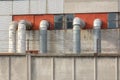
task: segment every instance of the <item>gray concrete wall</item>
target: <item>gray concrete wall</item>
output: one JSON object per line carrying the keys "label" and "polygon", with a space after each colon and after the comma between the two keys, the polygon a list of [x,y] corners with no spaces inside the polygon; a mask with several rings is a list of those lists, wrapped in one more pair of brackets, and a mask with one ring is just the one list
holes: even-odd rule
{"label": "gray concrete wall", "polygon": [[[55,13],[53,14],[68,13],[83,13],[104,12],[119,12],[119,4],[118,6],[119,0],[92,0],[88,1],[90,0],[73,0],[75,1],[71,0],[43,0],[45,1],[41,0],[3,0],[1,1],[0,2],[0,11],[1,11],[0,15],[10,15],[15,14],[13,15],[20,14],[43,14],[50,13],[48,14]],[[5,5],[7,6],[4,6]]]}
{"label": "gray concrete wall", "polygon": [[[0,1],[0,27],[0,52],[8,52],[8,30],[9,24],[12,20],[12,15],[25,14],[42,14],[51,13],[49,14],[58,13],[65,13],[63,12],[69,13],[73,11],[73,13],[81,13],[78,8],[79,6],[80,8],[80,10],[84,10],[95,12],[90,9],[99,8],[102,8],[100,9],[94,9],[96,10],[94,11],[107,9],[105,12],[110,9],[111,11],[108,12],[114,12],[115,9],[116,11],[118,7],[118,0],[110,0],[109,2],[106,0],[102,1],[94,0],[91,1],[87,0],[74,0],[76,1],[68,0],[59,0],[61,1],[56,0],[50,1],[52,0],[43,0],[45,1],[39,0],[23,0],[19,1],[15,0],[13,0],[8,1]],[[56,30],[54,31],[48,31],[48,52],[51,53],[72,53],[73,51],[73,45],[72,30],[66,30],[68,31],[60,30],[61,31]],[[102,30],[102,53],[115,53],[119,52],[120,49],[119,44],[120,46],[119,30]],[[81,48],[82,46],[82,53],[93,53],[93,31],[91,30],[82,30],[81,35],[81,39],[82,43]],[[27,34],[27,40],[29,40],[29,45],[27,44],[26,49],[27,51],[29,46],[29,50],[39,50],[39,31],[28,31]],[[81,7],[83,5],[85,6],[89,6],[86,4],[93,5],[89,7],[89,9],[89,10],[81,8]],[[119,20],[119,15],[117,15],[117,19],[114,21]],[[78,11],[74,11],[74,8],[78,9],[76,10]],[[72,5],[74,4],[79,4],[79,5]],[[118,24],[120,22],[116,22],[117,25]],[[94,7],[97,5],[99,7]],[[70,8],[71,6],[75,6],[71,8]],[[72,9],[72,11],[68,10],[71,9]],[[88,7],[84,7],[84,8],[88,8]],[[25,6],[22,8],[20,7]],[[96,4],[97,2],[98,4],[98,5]],[[86,11],[85,13],[87,13]],[[80,4],[83,4],[81,5]],[[7,6],[4,6],[5,5]],[[68,5],[70,6],[67,6]],[[113,8],[110,8],[111,7]],[[83,12],[85,11],[82,11]],[[72,36],[69,36],[70,35]],[[115,35],[117,36],[114,36]]]}
{"label": "gray concrete wall", "polygon": [[86,13],[101,12],[118,12],[118,0],[108,0],[110,1],[106,0],[73,0],[75,1],[71,0],[64,0],[64,12],[67,13]]}
{"label": "gray concrete wall", "polygon": [[[12,22],[12,15],[16,15],[31,14],[54,14],[73,13],[90,13],[90,11],[93,12],[118,12],[119,10],[118,8],[119,0],[108,0],[110,1],[104,0],[90,0],[92,1],[86,0],[51,0],[29,0],[1,0],[0,3],[0,52],[8,52],[8,31],[9,23]],[[48,52],[51,53],[72,53],[73,51],[73,43],[72,34],[72,30],[66,30],[68,31],[60,30],[61,31],[55,30],[57,31],[48,31]],[[102,33],[102,53],[115,53],[119,52],[120,49],[119,48],[120,41],[119,36],[119,30],[103,30]],[[88,53],[93,53],[93,31],[91,30],[82,30],[81,36],[82,44],[82,52],[85,53],[90,52]],[[27,36],[28,36],[27,39],[29,39],[29,45],[26,46],[26,50],[27,50],[29,46],[29,50],[39,50],[39,31],[28,31]],[[119,20],[119,16],[117,15],[117,21]],[[117,27],[119,25],[116,21]],[[89,8],[87,7],[85,6],[89,6]],[[81,6],[83,8],[81,9]],[[96,6],[97,4],[97,8]],[[71,9],[73,10],[70,10]],[[70,35],[72,36],[69,36]],[[114,36],[115,35],[117,36]]]}
{"label": "gray concrete wall", "polygon": [[[48,53],[52,53],[67,54],[65,53],[69,54],[73,53],[73,31],[71,30],[55,30],[49,31],[48,29]],[[119,44],[120,46],[120,40],[119,42],[120,38],[119,29],[105,29],[103,30],[102,28],[101,33],[101,41],[102,47],[101,45],[102,53],[118,53],[120,49]],[[93,39],[94,33],[93,35],[93,30],[81,30],[81,52],[84,53],[94,53],[93,49],[94,43],[93,44]],[[39,44],[40,46],[39,39],[39,31],[28,31],[27,34],[27,39],[29,43],[30,44],[26,47],[29,47],[30,50],[39,50]]]}
{"label": "gray concrete wall", "polygon": [[39,79],[46,80],[119,80],[120,78],[120,74],[119,76],[120,70],[120,56],[108,56],[110,55],[102,56],[96,56],[88,55],[84,56],[78,55],[72,55],[68,56],[62,55],[13,55],[15,56],[11,55],[9,56],[4,54],[4,56],[0,56],[0,79],[5,80],[41,80]]}

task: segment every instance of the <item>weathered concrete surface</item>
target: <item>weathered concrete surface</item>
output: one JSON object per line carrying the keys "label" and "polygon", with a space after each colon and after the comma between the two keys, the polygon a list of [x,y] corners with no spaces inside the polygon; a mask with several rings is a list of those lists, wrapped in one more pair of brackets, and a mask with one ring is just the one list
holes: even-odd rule
{"label": "weathered concrete surface", "polygon": [[51,58],[32,58],[32,74],[31,74],[32,76],[32,80],[41,80],[39,79],[44,80],[53,80],[53,59]]}
{"label": "weathered concrete surface", "polygon": [[[31,80],[67,80],[119,80],[120,74],[120,57],[116,56],[107,56],[101,57],[103,56],[97,57],[89,56],[85,57],[71,56],[72,57],[58,55],[58,56],[47,55],[47,58],[45,55],[44,57],[39,55],[39,56],[28,56],[32,58],[26,59],[29,57],[25,57],[29,55],[22,56],[18,55],[18,56],[13,55],[15,56],[10,55],[12,56],[0,56],[0,79],[5,80],[30,80],[30,78],[29,76],[31,75]],[[27,62],[31,62],[29,66],[27,63]],[[31,70],[31,73],[30,72]]]}
{"label": "weathered concrete surface", "polygon": [[94,63],[94,58],[76,58],[76,64],[75,62],[76,70],[75,68],[76,76],[76,80],[94,80],[94,79],[95,75],[94,77],[95,72],[94,74],[95,70]]}
{"label": "weathered concrete surface", "polygon": [[0,80],[9,80],[9,67],[10,69],[9,64],[9,57],[0,57]]}
{"label": "weathered concrete surface", "polygon": [[71,30],[68,30],[64,31],[64,52],[68,54],[69,53],[73,52],[73,45],[72,47],[73,43],[73,36],[72,38],[73,34],[73,31]]}
{"label": "weathered concrete surface", "polygon": [[[58,53],[63,54],[68,53],[66,54],[71,53],[69,54],[73,53],[73,31],[71,30],[53,30],[49,31],[48,29],[48,33],[47,37],[48,39],[47,43],[48,47],[47,46],[48,50],[48,53]],[[120,48],[120,39],[119,34],[120,36],[119,32],[120,33],[119,29],[109,29],[103,30],[102,28],[101,33],[101,48],[102,53],[109,53],[107,54],[114,53],[118,53]],[[94,53],[93,49],[94,43],[93,44],[93,39],[94,33],[93,35],[93,30],[81,30],[81,53],[87,53],[91,54]],[[31,50],[39,50],[39,44],[40,46],[39,37],[39,32],[37,31],[29,31],[31,32],[27,32],[27,37],[28,41],[25,43],[30,43],[28,44],[30,45],[26,44],[30,51]]]}
{"label": "weathered concrete surface", "polygon": [[64,0],[64,13],[86,13],[101,12],[118,12],[118,0],[108,0],[110,1],[106,0],[73,0],[75,1],[71,0]]}
{"label": "weathered concrete surface", "polygon": [[106,58],[99,58],[97,62],[97,80],[117,80],[117,68],[116,70],[117,66],[116,68],[117,65],[116,58],[110,58],[104,57]]}
{"label": "weathered concrete surface", "polygon": [[27,80],[27,61],[26,57],[23,57],[20,56],[16,57],[12,57],[11,60],[11,73],[10,71],[11,80]]}
{"label": "weathered concrete surface", "polygon": [[119,41],[120,37],[119,35],[119,31],[118,30],[120,29],[109,29],[107,30],[102,30],[101,33],[101,45],[102,53],[110,53],[108,54],[114,53],[118,53],[120,43],[119,45]]}
{"label": "weathered concrete surface", "polygon": [[54,69],[55,67],[55,72],[54,77],[55,75],[55,80],[74,80],[74,59],[72,58],[56,58],[55,61],[55,65]]}
{"label": "weathered concrete surface", "polygon": [[93,34],[93,30],[81,30],[81,53],[93,53],[94,52],[93,47],[94,47]]}

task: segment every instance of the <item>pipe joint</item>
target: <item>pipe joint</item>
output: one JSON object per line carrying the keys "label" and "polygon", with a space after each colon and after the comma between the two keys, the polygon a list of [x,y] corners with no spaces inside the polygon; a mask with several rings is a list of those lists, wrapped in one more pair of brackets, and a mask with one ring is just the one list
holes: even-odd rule
{"label": "pipe joint", "polygon": [[73,29],[78,28],[77,26],[81,26],[79,27],[83,28],[85,27],[85,22],[81,19],[77,17],[75,17],[73,21],[73,27],[74,25]]}
{"label": "pipe joint", "polygon": [[10,23],[10,25],[9,29],[17,30],[18,22],[16,21],[14,21]]}
{"label": "pipe joint", "polygon": [[20,24],[25,24],[26,26],[26,30],[31,30],[32,28],[32,23],[28,21],[24,20],[20,20],[19,23]]}
{"label": "pipe joint", "polygon": [[38,27],[42,30],[47,30],[47,29],[49,26],[49,22],[46,20],[42,20],[40,23],[40,27]]}
{"label": "pipe joint", "polygon": [[102,20],[100,19],[95,19],[94,22],[94,29],[100,29],[102,25]]}

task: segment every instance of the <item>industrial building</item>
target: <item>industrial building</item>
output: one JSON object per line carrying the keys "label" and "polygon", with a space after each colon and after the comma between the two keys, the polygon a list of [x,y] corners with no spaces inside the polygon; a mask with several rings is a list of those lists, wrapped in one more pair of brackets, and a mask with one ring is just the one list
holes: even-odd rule
{"label": "industrial building", "polygon": [[119,29],[120,24],[119,19],[120,21],[120,0],[63,0],[0,0],[0,80],[120,80],[120,53],[119,55],[120,49],[120,27]]}

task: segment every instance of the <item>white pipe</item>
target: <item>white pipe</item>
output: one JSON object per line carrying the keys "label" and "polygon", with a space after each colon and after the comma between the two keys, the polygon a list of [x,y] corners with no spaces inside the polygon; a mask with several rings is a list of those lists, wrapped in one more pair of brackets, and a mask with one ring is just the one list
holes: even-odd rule
{"label": "white pipe", "polygon": [[49,25],[48,21],[44,20],[43,19],[40,23],[40,28],[39,26],[40,30],[40,53],[47,53],[47,29],[49,26]]}
{"label": "white pipe", "polygon": [[81,47],[80,34],[81,33],[80,30],[82,28],[84,28],[85,24],[85,22],[81,19],[77,17],[75,17],[73,21],[73,53],[80,53],[81,51]]}
{"label": "white pipe", "polygon": [[9,29],[9,53],[16,53],[16,32],[18,24],[16,21],[14,21],[10,24]]}
{"label": "white pipe", "polygon": [[31,23],[28,22],[24,20],[21,20],[18,25],[18,51],[16,52],[21,53],[26,53],[26,29],[31,29],[32,26]]}
{"label": "white pipe", "polygon": [[101,30],[100,30],[102,25],[102,21],[99,19],[95,19],[93,24],[94,26],[94,53],[101,53]]}

